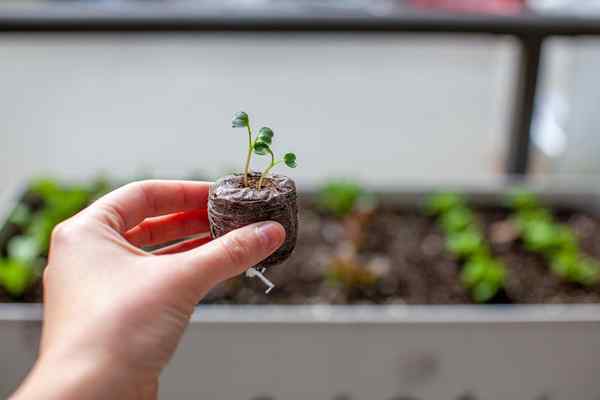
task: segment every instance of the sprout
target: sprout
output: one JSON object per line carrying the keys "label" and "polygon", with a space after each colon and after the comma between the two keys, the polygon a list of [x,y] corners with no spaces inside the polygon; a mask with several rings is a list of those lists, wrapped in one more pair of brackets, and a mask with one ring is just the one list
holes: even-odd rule
{"label": "sprout", "polygon": [[476,302],[481,303],[486,302],[493,298],[504,285],[506,272],[502,263],[493,259],[488,256],[479,256],[471,258],[466,264],[461,272],[461,279],[464,285],[470,289],[472,297]]}
{"label": "sprout", "polygon": [[437,216],[437,220],[446,234],[446,248],[456,256],[465,259],[465,263],[461,272],[461,280],[463,284],[469,290],[473,300],[479,303],[486,302],[494,297],[499,290],[504,287],[506,273],[503,264],[492,257],[482,234],[475,224],[475,219],[472,211],[467,205],[462,196],[454,193],[442,193],[430,197],[425,206],[425,213]]}
{"label": "sprout", "polygon": [[467,257],[484,252],[486,249],[483,243],[483,239],[480,233],[473,229],[462,232],[454,233],[447,237],[447,241],[446,244],[449,251],[459,257]]}
{"label": "sprout", "polygon": [[338,217],[343,217],[353,212],[362,198],[366,197],[365,192],[361,186],[355,182],[339,180],[340,181],[331,181],[325,185],[319,190],[317,198],[317,206],[322,210],[331,213]]}
{"label": "sprout", "polygon": [[22,228],[26,227],[30,222],[32,217],[32,213],[30,209],[24,204],[18,204],[15,208],[11,214],[9,218],[9,222]]}
{"label": "sprout", "polygon": [[16,297],[22,296],[32,283],[36,276],[35,272],[31,267],[26,264],[16,260],[12,260],[0,259],[0,284],[11,296]]}
{"label": "sprout", "polygon": [[510,207],[520,211],[530,210],[539,208],[539,203],[536,195],[528,190],[521,188],[516,188],[509,193],[508,198],[508,203]]}
{"label": "sprout", "polygon": [[558,276],[566,280],[588,286],[595,284],[600,280],[600,266],[598,262],[588,257],[582,256],[577,252],[567,250],[557,254],[552,258],[551,265],[551,270]]}
{"label": "sprout", "polygon": [[232,121],[232,128],[241,128],[246,127],[248,132],[248,148],[247,153],[244,170],[244,185],[248,187],[248,178],[250,163],[251,158],[254,145],[252,137],[252,132],[248,116],[244,111],[240,111],[235,113]]}
{"label": "sprout", "polygon": [[292,153],[286,153],[282,160],[276,160],[271,148],[272,140],[274,134],[271,128],[265,127],[260,128],[255,139],[251,136],[253,135],[248,115],[246,112],[241,111],[234,114],[232,121],[232,127],[236,128],[240,128],[246,127],[248,134],[248,149],[244,169],[244,186],[249,186],[248,180],[251,158],[253,152],[259,155],[271,155],[271,162],[262,173],[256,188],[260,190],[263,182],[273,168],[278,164],[283,163],[291,168],[296,168],[296,155]]}
{"label": "sprout", "polygon": [[575,234],[568,226],[559,224],[555,222],[550,211],[540,206],[536,197],[530,193],[522,192],[512,196],[511,205],[516,213],[515,219],[525,246],[530,251],[543,254],[550,266],[551,271],[562,279],[586,286],[594,285],[600,281],[600,264],[595,260],[582,254]]}
{"label": "sprout", "polygon": [[282,163],[291,168],[295,168],[297,166],[296,161],[296,155],[293,153],[286,153],[281,160],[276,160],[275,156],[270,146],[273,134],[272,130],[268,128],[261,128],[260,132],[254,145],[254,152],[259,155],[270,155],[270,163],[261,174],[258,182],[257,189],[260,190],[264,180],[275,166]]}
{"label": "sprout", "polygon": [[445,213],[441,215],[440,219],[440,223],[445,232],[449,234],[459,232],[464,230],[472,224],[474,220],[471,210],[464,206],[459,206],[449,210]]}
{"label": "sprout", "polygon": [[427,214],[432,215],[440,215],[448,212],[452,209],[461,207],[465,205],[464,199],[461,195],[454,193],[449,192],[447,193],[440,193],[432,195],[426,200],[425,205],[425,210]]}

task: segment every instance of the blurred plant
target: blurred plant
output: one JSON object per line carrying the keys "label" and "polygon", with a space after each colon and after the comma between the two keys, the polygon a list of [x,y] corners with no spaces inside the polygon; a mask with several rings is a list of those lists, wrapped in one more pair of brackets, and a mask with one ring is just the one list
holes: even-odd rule
{"label": "blurred plant", "polygon": [[449,234],[461,232],[473,225],[474,221],[473,212],[465,206],[458,206],[448,210],[440,215],[439,223],[446,233]]}
{"label": "blurred plant", "polygon": [[504,285],[506,272],[504,265],[500,262],[493,259],[488,255],[476,255],[468,260],[465,264],[461,272],[461,279],[463,284],[470,289],[473,299],[480,304],[488,301],[493,298],[496,294]]}
{"label": "blurred plant", "polygon": [[462,195],[452,192],[445,192],[443,193],[439,193],[429,196],[426,200],[424,209],[427,214],[433,216],[438,216],[446,213],[453,209],[462,207],[466,205],[466,203]]}
{"label": "blurred plant", "polygon": [[378,282],[379,277],[364,266],[356,262],[356,260],[351,258],[336,257],[332,259],[330,264],[327,269],[325,277],[327,281],[330,285],[340,287],[346,290],[351,290],[355,288],[365,288],[374,286]]}
{"label": "blurred plant", "polygon": [[332,180],[327,183],[319,190],[317,198],[317,204],[318,208],[339,218],[345,217],[362,208],[361,205],[368,205],[369,200],[373,204],[373,200],[359,184],[355,182],[347,180]]}
{"label": "blurred plant", "polygon": [[33,268],[25,263],[12,259],[0,259],[0,284],[8,294],[15,298],[21,297],[31,285],[37,276],[37,274]]}
{"label": "blurred plant", "polygon": [[516,226],[525,247],[529,251],[542,254],[546,259],[553,273],[565,280],[587,286],[592,285],[600,281],[600,263],[586,256],[581,252],[577,238],[571,228],[565,225],[557,223],[548,209],[542,207],[536,196],[532,193],[519,188],[509,194],[508,203],[513,210],[514,214],[512,218]]}
{"label": "blurred plant", "polygon": [[461,271],[461,283],[469,290],[471,297],[475,302],[482,303],[489,301],[504,287],[506,274],[504,265],[492,257],[490,249],[477,225],[472,211],[467,205],[463,196],[455,193],[437,193],[426,199],[424,209],[426,214],[437,217],[437,222],[446,235],[446,249],[456,257],[465,261]]}
{"label": "blurred plant", "polygon": [[24,204],[20,203],[15,208],[9,217],[8,222],[18,226],[18,227],[23,228],[27,226],[31,222],[32,213],[28,206]]}
{"label": "blurred plant", "polygon": [[18,204],[8,220],[20,228],[21,233],[10,239],[6,246],[7,257],[0,260],[0,285],[12,296],[19,297],[30,286],[41,271],[43,264],[43,257],[48,253],[49,239],[53,228],[59,223],[77,213],[95,199],[110,190],[111,186],[107,179],[101,178],[94,181],[89,187],[77,186],[62,186],[56,180],[48,179],[39,179],[32,182],[29,187],[29,195],[39,199],[41,206],[31,210],[26,203]]}
{"label": "blurred plant", "polygon": [[459,232],[448,234],[446,244],[449,251],[459,257],[466,258],[479,254],[484,253],[486,249],[484,245],[484,241],[481,234],[476,229],[471,229]]}

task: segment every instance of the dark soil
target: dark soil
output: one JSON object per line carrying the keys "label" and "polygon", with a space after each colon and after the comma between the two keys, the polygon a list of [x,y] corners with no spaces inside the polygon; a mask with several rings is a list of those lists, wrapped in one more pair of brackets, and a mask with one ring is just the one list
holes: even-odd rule
{"label": "dark soil", "polygon": [[[215,304],[466,304],[471,303],[468,292],[461,286],[459,279],[461,264],[445,250],[444,238],[433,220],[414,210],[380,209],[370,215],[359,215],[349,219],[342,220],[320,213],[310,204],[301,205],[299,233],[295,253],[281,265],[268,270],[267,275],[277,286],[269,295],[265,295],[262,283],[255,279],[240,277],[228,281],[211,291],[203,302]],[[562,281],[551,273],[543,258],[525,250],[519,240],[514,237],[506,210],[499,208],[477,209],[477,216],[495,255],[505,263],[508,273],[505,291],[494,298],[493,303],[600,303],[600,286],[584,287]],[[586,214],[566,210],[555,213],[557,220],[569,225],[578,236],[583,252],[600,260],[600,218]],[[331,278],[332,267],[342,265],[345,271],[368,270],[371,280],[354,280],[350,283]],[[19,302],[35,302],[41,299],[41,287],[39,283]],[[0,302],[14,301],[0,289]],[[0,253],[5,250],[0,241]]]}
{"label": "dark soil", "polygon": [[[375,284],[366,286],[344,286],[326,279],[333,258],[345,252],[350,230],[348,223],[320,213],[309,206],[301,208],[299,235],[296,250],[288,261],[267,273],[277,286],[269,295],[264,295],[262,283],[245,278],[235,278],[213,290],[204,303],[250,304],[472,304],[468,293],[462,286],[459,279],[461,264],[445,250],[444,236],[437,227],[434,220],[416,211],[387,209],[377,211],[365,225],[364,238],[357,253],[352,256],[361,266],[380,273],[380,278]],[[525,250],[518,239],[501,231],[510,229],[508,211],[499,208],[477,209],[478,219],[491,243],[492,252],[505,263],[508,273],[506,289],[495,297],[491,303],[515,303],[528,304],[551,303],[600,303],[600,286],[591,288],[565,282],[552,274],[543,258]],[[558,221],[568,224],[577,233],[583,252],[600,260],[600,219],[582,213],[563,211],[556,214]]]}
{"label": "dark soil", "polygon": [[278,221],[286,231],[286,239],[279,249],[255,267],[260,269],[273,267],[280,264],[289,258],[296,245],[298,233],[298,212],[296,188],[294,181],[288,177],[281,175],[273,175],[263,180],[261,189],[257,189],[260,173],[250,173],[247,186],[244,185],[244,174],[229,175],[222,178],[212,185],[209,193],[208,204],[208,214],[211,236],[217,238],[231,231],[253,223],[264,221]]}

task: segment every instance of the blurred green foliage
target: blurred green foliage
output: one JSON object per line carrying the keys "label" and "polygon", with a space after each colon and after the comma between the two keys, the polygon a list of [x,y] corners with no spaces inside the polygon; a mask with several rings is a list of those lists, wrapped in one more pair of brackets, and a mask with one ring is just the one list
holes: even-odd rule
{"label": "blurred green foliage", "polygon": [[13,211],[9,218],[8,222],[18,227],[21,233],[17,236],[11,238],[6,245],[6,258],[0,258],[0,285],[13,297],[21,297],[40,273],[44,257],[48,254],[50,235],[56,225],[77,213],[97,198],[110,190],[111,186],[107,178],[96,179],[90,186],[62,185],[55,180],[43,178],[33,181],[29,186],[26,198],[33,199],[39,204],[34,207],[26,201],[19,204]]}
{"label": "blurred green foliage", "polygon": [[325,185],[319,190],[317,198],[317,204],[318,208],[325,212],[335,215],[337,217],[344,217],[350,214],[355,210],[361,199],[365,197],[366,193],[360,185],[352,181],[340,180],[331,181]]}
{"label": "blurred green foliage", "polygon": [[474,214],[467,204],[463,196],[455,193],[438,193],[427,198],[424,206],[425,214],[437,217],[437,222],[446,235],[446,247],[451,254],[465,261],[461,273],[461,282],[469,291],[472,299],[476,302],[483,303],[490,301],[504,286],[506,274],[504,265],[492,257],[491,252],[475,220]]}
{"label": "blurred green foliage", "polygon": [[600,264],[581,252],[576,236],[570,227],[556,222],[550,211],[542,206],[535,194],[519,189],[510,193],[508,202],[514,213],[514,220],[525,247],[529,251],[542,254],[546,259],[550,266],[551,271],[561,278],[567,281],[587,286],[600,282]]}

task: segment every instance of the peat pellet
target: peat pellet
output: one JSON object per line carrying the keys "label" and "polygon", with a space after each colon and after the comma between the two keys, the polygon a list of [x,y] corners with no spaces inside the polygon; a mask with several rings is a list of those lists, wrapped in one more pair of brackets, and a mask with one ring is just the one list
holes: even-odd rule
{"label": "peat pellet", "polygon": [[252,171],[248,176],[248,186],[244,185],[244,174],[234,174],[223,177],[212,185],[209,192],[208,207],[208,217],[210,225],[210,231],[213,238],[217,238],[231,231],[253,223],[264,221],[275,221],[280,223],[286,231],[286,238],[281,247],[270,256],[254,267],[259,268],[267,268],[279,264],[288,258],[292,253],[296,244],[298,228],[298,212],[296,188],[294,181],[287,176],[274,174],[264,179],[262,187],[258,191],[257,186],[260,174]]}

